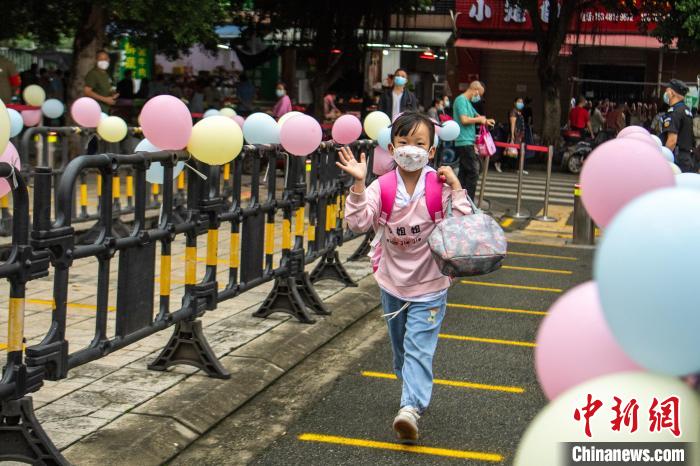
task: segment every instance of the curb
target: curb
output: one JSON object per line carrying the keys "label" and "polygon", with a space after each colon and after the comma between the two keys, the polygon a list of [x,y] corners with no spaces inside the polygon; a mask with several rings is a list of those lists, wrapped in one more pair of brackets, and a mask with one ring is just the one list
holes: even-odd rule
{"label": "curb", "polygon": [[81,465],[126,464],[152,465],[164,463],[274,382],[292,368],[348,327],[378,307],[379,289],[371,274],[358,281],[358,288],[346,288],[323,301],[334,312],[328,317],[319,316],[314,325],[300,324],[291,318],[220,359],[223,366],[231,372],[230,380],[219,380],[195,374],[127,413],[105,427],[91,434],[62,452],[70,462]]}

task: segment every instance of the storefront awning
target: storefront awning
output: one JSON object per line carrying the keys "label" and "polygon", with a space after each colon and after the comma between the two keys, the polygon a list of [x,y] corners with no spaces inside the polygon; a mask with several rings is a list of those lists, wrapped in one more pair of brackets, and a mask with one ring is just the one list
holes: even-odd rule
{"label": "storefront awning", "polygon": [[[559,54],[566,56],[571,55],[573,46],[586,47],[619,47],[658,50],[664,46],[654,37],[643,35],[619,34],[579,34],[569,34]],[[474,49],[508,51],[536,54],[538,49],[535,41],[521,40],[496,40],[474,39],[458,39],[454,46]],[[670,48],[676,48],[674,43]]]}

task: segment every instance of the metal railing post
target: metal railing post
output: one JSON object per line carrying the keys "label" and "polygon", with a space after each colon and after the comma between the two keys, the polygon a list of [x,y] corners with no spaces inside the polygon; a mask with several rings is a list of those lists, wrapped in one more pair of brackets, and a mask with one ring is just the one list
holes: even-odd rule
{"label": "metal railing post", "polygon": [[[491,207],[491,202],[484,199],[485,193],[486,182],[489,169],[490,161],[490,157],[482,157],[482,165],[481,184],[479,192],[477,206],[481,209],[485,211],[489,211]],[[482,207],[485,200],[487,204],[487,207]]]}
{"label": "metal railing post", "polygon": [[506,216],[515,219],[521,219],[523,220],[531,218],[530,213],[522,211],[522,199],[523,181],[525,157],[525,143],[521,143],[519,157],[518,178],[518,182],[516,198],[516,208],[515,212],[511,214],[507,212]]}
{"label": "metal railing post", "polygon": [[544,201],[543,214],[534,218],[534,220],[545,222],[556,222],[558,218],[550,217],[548,214],[550,197],[551,179],[552,173],[553,153],[554,153],[552,144],[548,149],[547,166],[546,177],[545,194]]}

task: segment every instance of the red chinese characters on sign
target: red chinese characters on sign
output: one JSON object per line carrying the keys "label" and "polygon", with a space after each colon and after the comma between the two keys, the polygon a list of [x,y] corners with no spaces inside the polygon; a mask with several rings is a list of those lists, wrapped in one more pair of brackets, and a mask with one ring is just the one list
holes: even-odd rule
{"label": "red chinese characters on sign", "polygon": [[[455,0],[455,6],[457,13],[457,26],[462,29],[522,32],[530,32],[532,28],[532,20],[530,12],[520,7],[511,0]],[[640,23],[651,23],[649,16],[635,15],[629,13],[608,11],[601,7],[594,7],[582,11],[573,18],[570,27],[570,33],[584,32],[640,34]],[[543,24],[549,24],[550,18],[551,2],[556,0],[539,0],[536,13]],[[561,9],[561,0],[559,0],[555,9],[558,13]],[[653,24],[647,24],[648,31],[653,29]]]}
{"label": "red chinese characters on sign", "polygon": [[615,419],[611,422],[613,431],[620,431],[623,424],[630,429],[630,432],[636,432],[638,425],[638,406],[637,401],[633,398],[622,410],[622,401],[619,397],[614,397],[616,404],[613,408],[613,410],[616,414]]}
{"label": "red chinese characters on sign", "polygon": [[[585,420],[585,432],[588,437],[592,437],[590,426],[590,419],[604,404],[599,400],[593,400],[591,394],[588,394],[587,399],[587,404],[582,409],[583,413],[583,417]],[[580,421],[582,417],[581,413],[577,407],[574,413],[574,420]]]}
{"label": "red chinese characters on sign", "polygon": [[[660,432],[665,429],[670,431],[676,437],[680,437],[681,433],[680,426],[680,401],[678,397],[672,396],[661,402],[656,398],[654,398],[649,409],[649,432]],[[620,432],[623,426],[633,433],[638,430],[638,417],[639,405],[636,399],[631,399],[623,408],[623,400],[615,395],[612,410],[615,414],[611,422],[612,431]],[[584,431],[587,437],[593,437],[590,425],[590,420],[603,405],[602,401],[593,399],[592,395],[588,393],[586,405],[581,408],[576,408],[574,412],[574,420],[585,422]]]}
{"label": "red chinese characters on sign", "polygon": [[673,396],[661,402],[654,398],[651,408],[649,410],[649,417],[651,422],[650,431],[660,431],[663,429],[668,429],[676,437],[680,437],[679,408],[680,403],[678,397]]}

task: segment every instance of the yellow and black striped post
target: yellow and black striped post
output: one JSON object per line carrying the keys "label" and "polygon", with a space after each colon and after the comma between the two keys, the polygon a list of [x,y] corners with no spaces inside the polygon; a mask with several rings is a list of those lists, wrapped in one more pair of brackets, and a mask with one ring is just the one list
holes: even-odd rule
{"label": "yellow and black striped post", "polygon": [[126,177],[126,185],[127,207],[132,209],[134,205],[134,191],[133,176],[133,172],[130,171]]}
{"label": "yellow and black striped post", "polygon": [[240,226],[237,222],[232,222],[232,230],[230,234],[229,266],[229,284],[234,286],[237,282],[238,271],[240,267],[240,234],[239,230]]}
{"label": "yellow and black striped post", "polygon": [[22,355],[24,347],[24,330],[25,296],[25,285],[11,280],[9,303],[8,328],[7,351],[7,361],[18,365],[22,363]]}
{"label": "yellow and black striped post", "polygon": [[118,172],[113,174],[112,180],[113,186],[112,191],[113,207],[113,211],[117,212],[121,211],[121,179]]}
{"label": "yellow and black striped post", "polygon": [[197,242],[195,234],[188,234],[186,238],[185,261],[185,283],[186,289],[188,289],[197,284],[196,274],[197,270],[196,262],[197,256]]}
{"label": "yellow and black striped post", "polygon": [[81,171],[80,180],[80,197],[79,201],[80,205],[80,211],[79,218],[88,218],[88,188],[87,179],[85,173]]}
{"label": "yellow and black striped post", "polygon": [[172,265],[171,247],[171,242],[163,242],[161,249],[160,274],[160,289],[159,293],[160,299],[160,314],[161,318],[168,314],[169,312],[170,301]]}

